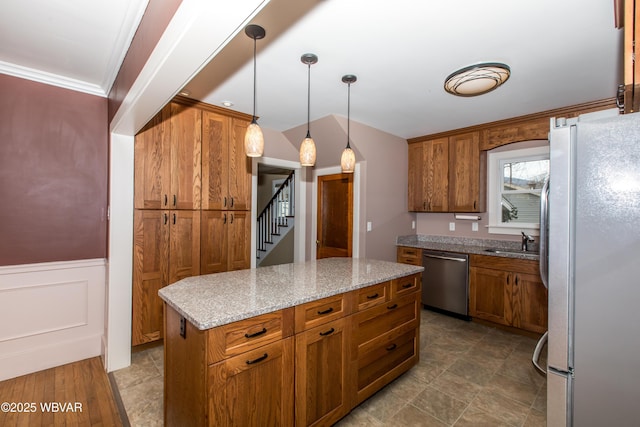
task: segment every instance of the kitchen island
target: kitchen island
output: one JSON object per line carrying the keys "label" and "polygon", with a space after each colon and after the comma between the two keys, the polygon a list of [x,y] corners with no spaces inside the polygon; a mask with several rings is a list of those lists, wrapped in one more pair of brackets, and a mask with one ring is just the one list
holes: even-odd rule
{"label": "kitchen island", "polygon": [[159,291],[165,307],[165,378],[164,408],[166,425],[244,425],[331,425],[368,397],[416,364],[419,356],[420,292],[422,267],[367,259],[331,258],[326,259],[186,278]]}

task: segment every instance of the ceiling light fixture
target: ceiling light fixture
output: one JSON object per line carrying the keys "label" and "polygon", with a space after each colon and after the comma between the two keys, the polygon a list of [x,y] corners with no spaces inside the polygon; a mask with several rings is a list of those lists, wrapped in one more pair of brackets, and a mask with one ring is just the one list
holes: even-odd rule
{"label": "ceiling light fixture", "polygon": [[248,127],[244,137],[245,152],[248,157],[261,157],[264,150],[264,139],[263,134],[257,122],[256,113],[256,51],[257,39],[261,39],[265,37],[265,30],[261,26],[255,25],[247,25],[245,28],[245,32],[247,36],[254,40],[253,63],[254,61],[254,80],[253,103],[253,114],[252,121]]}
{"label": "ceiling light fixture", "polygon": [[310,134],[310,69],[311,65],[317,63],[318,57],[314,54],[308,53],[302,55],[301,62],[308,65],[308,105],[307,128],[307,134],[300,147],[300,162],[301,166],[314,166],[316,159],[316,146]]}
{"label": "ceiling light fixture", "polygon": [[510,67],[502,63],[481,63],[462,68],[449,75],[445,80],[444,87],[446,91],[454,95],[468,97],[480,95],[492,91],[507,81],[510,76]]}
{"label": "ceiling light fixture", "polygon": [[355,155],[354,151],[350,148],[350,88],[351,84],[357,82],[357,77],[354,75],[344,75],[341,81],[348,84],[348,117],[347,125],[348,123],[347,132],[347,143],[346,147],[343,151],[341,157],[341,168],[343,173],[353,173],[355,168]]}

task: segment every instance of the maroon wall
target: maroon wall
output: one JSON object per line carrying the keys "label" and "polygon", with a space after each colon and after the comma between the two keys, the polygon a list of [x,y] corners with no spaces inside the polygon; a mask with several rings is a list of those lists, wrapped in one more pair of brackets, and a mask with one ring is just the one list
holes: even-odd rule
{"label": "maroon wall", "polygon": [[107,99],[0,74],[0,199],[3,203],[0,212],[0,265],[10,265],[82,259],[105,258],[107,229],[106,214],[107,203],[108,147]]}

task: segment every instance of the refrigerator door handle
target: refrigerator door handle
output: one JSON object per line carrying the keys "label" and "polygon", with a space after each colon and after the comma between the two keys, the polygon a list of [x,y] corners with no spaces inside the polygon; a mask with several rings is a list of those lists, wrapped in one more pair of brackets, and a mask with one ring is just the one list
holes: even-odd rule
{"label": "refrigerator door handle", "polygon": [[546,376],[547,372],[545,368],[541,367],[539,363],[540,356],[542,349],[547,341],[548,337],[548,332],[549,331],[545,332],[536,345],[532,358],[532,362],[535,368],[539,371]]}
{"label": "refrigerator door handle", "polygon": [[546,289],[548,289],[548,213],[549,205],[548,201],[549,191],[549,176],[545,180],[541,193],[540,206],[540,221],[539,264],[539,268],[542,281]]}

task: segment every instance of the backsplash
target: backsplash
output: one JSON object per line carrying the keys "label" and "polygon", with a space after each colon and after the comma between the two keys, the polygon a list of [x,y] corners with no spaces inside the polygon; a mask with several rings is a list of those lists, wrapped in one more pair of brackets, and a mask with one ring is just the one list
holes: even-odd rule
{"label": "backsplash", "polygon": [[[493,247],[505,249],[520,249],[521,241],[512,241],[492,239],[477,238],[450,236],[426,235],[419,234],[415,235],[398,236],[396,240],[396,245],[411,245],[415,242],[426,242],[478,247]],[[534,252],[538,251],[538,242],[534,242],[527,245],[530,251]]]}

